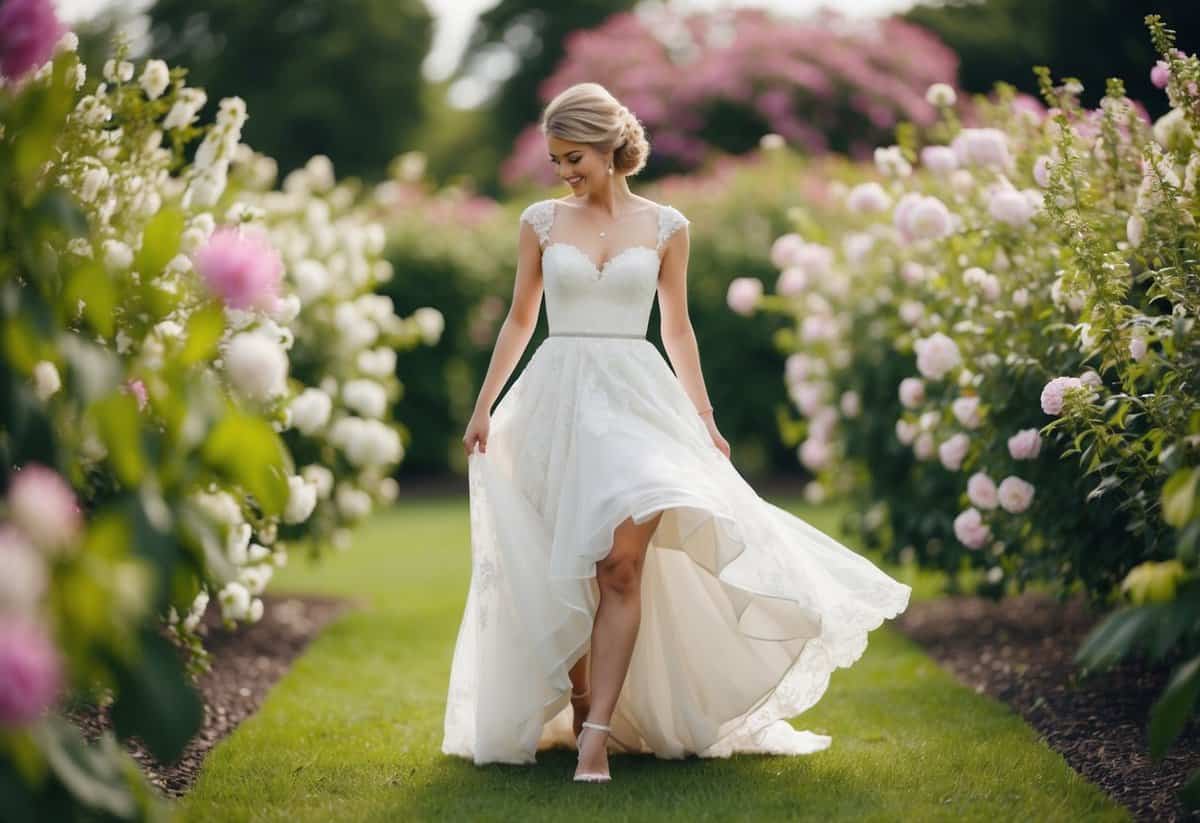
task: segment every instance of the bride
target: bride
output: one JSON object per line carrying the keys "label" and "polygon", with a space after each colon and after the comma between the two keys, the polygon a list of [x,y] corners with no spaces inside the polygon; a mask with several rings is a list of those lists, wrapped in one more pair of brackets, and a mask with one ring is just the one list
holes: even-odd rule
{"label": "bride", "polygon": [[[649,753],[661,758],[726,757],[735,752],[807,754],[828,747],[831,737],[797,730],[787,722],[822,697],[834,668],[852,665],[866,649],[868,632],[906,609],[911,589],[803,520],[761,498],[734,467],[708,398],[687,306],[688,220],[675,208],[632,194],[626,179],[643,168],[650,148],[637,118],[598,83],[578,83],[555,96],[541,116],[550,161],[572,195],[533,203],[521,215],[514,295],[463,438],[468,460],[472,577],[451,668],[442,751],[476,762],[533,763],[536,750],[562,744],[579,749],[575,781],[609,781],[608,753]],[[549,334],[491,413],[492,406],[534,333],[544,289]],[[671,366],[645,337],[655,293],[659,300],[661,336]]]}

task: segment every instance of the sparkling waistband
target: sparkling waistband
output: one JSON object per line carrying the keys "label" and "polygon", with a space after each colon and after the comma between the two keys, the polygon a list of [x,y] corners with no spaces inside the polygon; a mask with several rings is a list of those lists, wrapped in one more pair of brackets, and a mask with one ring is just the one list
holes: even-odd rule
{"label": "sparkling waistband", "polygon": [[626,334],[622,333],[586,332],[551,332],[547,337],[597,337],[616,338],[645,339],[645,334],[630,333]]}

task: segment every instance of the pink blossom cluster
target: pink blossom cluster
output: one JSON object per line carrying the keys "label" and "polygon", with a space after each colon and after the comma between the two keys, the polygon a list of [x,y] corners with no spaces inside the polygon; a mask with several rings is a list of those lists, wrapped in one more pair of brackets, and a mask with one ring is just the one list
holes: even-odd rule
{"label": "pink blossom cluster", "polygon": [[243,231],[233,227],[224,226],[216,229],[205,245],[195,253],[195,267],[212,291],[221,297],[225,304],[236,309],[256,308],[269,312],[277,302],[283,271],[283,261],[263,231],[254,230]]}
{"label": "pink blossom cluster", "polygon": [[[955,83],[959,58],[929,31],[897,18],[852,24],[832,11],[802,20],[776,16],[765,10],[744,8],[713,13],[681,13],[663,8],[659,14],[617,13],[592,30],[575,32],[567,39],[565,59],[539,89],[544,102],[572,84],[598,79],[641,120],[652,146],[652,162],[683,169],[697,168],[709,153],[710,111],[736,105],[763,123],[763,129],[812,154],[835,149],[863,158],[903,120],[929,125],[938,112],[925,98],[926,89],[935,82]],[[554,170],[546,158],[544,138],[536,124],[531,124],[519,136],[501,174],[507,185],[530,179],[545,184],[555,183]]]}
{"label": "pink blossom cluster", "polygon": [[0,4],[0,75],[16,80],[46,62],[52,55],[56,44],[64,32],[64,28],[58,19],[52,0],[3,0]]}

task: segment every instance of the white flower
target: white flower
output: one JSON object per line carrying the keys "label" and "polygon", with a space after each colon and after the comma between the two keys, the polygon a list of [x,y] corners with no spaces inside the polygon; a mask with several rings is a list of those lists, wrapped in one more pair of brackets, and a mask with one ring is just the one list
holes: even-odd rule
{"label": "white flower", "polygon": [[971,507],[960,513],[954,520],[953,527],[955,535],[960,542],[969,549],[979,549],[990,539],[991,535],[990,527],[982,521],[982,516],[978,509]]}
{"label": "white flower", "polygon": [[1001,288],[998,278],[979,267],[970,267],[963,272],[963,279],[966,284],[979,291],[989,301],[994,300],[999,297]]}
{"label": "white flower", "polygon": [[914,377],[907,377],[902,380],[899,385],[899,399],[903,406],[910,409],[916,408],[923,404],[925,400],[925,390],[924,383],[921,379]]}
{"label": "white flower", "polygon": [[959,470],[969,448],[969,439],[967,435],[960,432],[952,436],[938,446],[938,453],[940,461],[945,468],[952,471]]}
{"label": "white flower", "polygon": [[370,377],[382,378],[394,375],[396,364],[396,352],[389,348],[382,347],[372,350],[364,350],[359,353],[356,360],[359,371]]}
{"label": "white flower", "polygon": [[1034,164],[1032,173],[1037,184],[1043,188],[1047,188],[1050,184],[1050,164],[1052,161],[1048,155],[1040,155],[1036,160]]}
{"label": "white flower", "polygon": [[879,147],[874,150],[874,159],[876,166],[881,173],[887,176],[898,177],[908,177],[912,171],[911,165],[904,156],[900,147],[896,145],[887,147]]}
{"label": "white flower", "polygon": [[846,200],[847,207],[851,211],[864,214],[880,213],[886,211],[891,205],[891,199],[880,184],[872,181],[856,185],[849,193]]}
{"label": "white flower", "polygon": [[935,174],[944,175],[950,174],[958,168],[958,159],[956,153],[949,146],[925,146],[921,151],[921,162],[924,166]]}
{"label": "white flower", "polygon": [[742,276],[733,279],[727,289],[726,302],[730,309],[741,315],[748,316],[752,314],[763,292],[762,282],[758,278]]}
{"label": "white flower", "polygon": [[427,345],[433,345],[437,343],[444,328],[444,318],[441,312],[433,307],[426,306],[417,309],[413,315],[413,319],[416,324],[423,342]]}
{"label": "white flower", "polygon": [[1051,289],[1051,294],[1052,302],[1057,306],[1061,307],[1065,306],[1076,312],[1082,309],[1086,301],[1086,296],[1078,291],[1066,292],[1062,276],[1058,276],[1052,284]]}
{"label": "white flower", "polygon": [[903,323],[909,326],[914,326],[921,320],[924,315],[925,310],[923,305],[919,302],[912,300],[903,300],[898,308],[898,315]]}
{"label": "white flower", "polygon": [[40,401],[44,402],[60,390],[62,385],[59,373],[55,365],[51,362],[43,360],[36,364],[33,370],[34,391]]}
{"label": "white flower", "polygon": [[955,105],[956,101],[956,94],[954,88],[948,84],[939,82],[929,86],[926,92],[925,99],[931,105],[938,107],[949,107]]}
{"label": "white flower", "polygon": [[983,423],[979,410],[980,400],[979,396],[963,396],[955,399],[952,404],[952,412],[961,425],[970,429],[978,428]]}
{"label": "white flower", "polygon": [[1126,231],[1127,239],[1130,245],[1135,248],[1141,245],[1144,239],[1146,228],[1146,224],[1144,218],[1139,214],[1135,212],[1129,216],[1126,225]]}
{"label": "white flower", "polygon": [[1001,507],[1006,511],[1014,514],[1024,512],[1030,506],[1034,493],[1034,486],[1021,478],[1014,476],[1008,476],[1000,483],[998,491],[998,500]]}
{"label": "white flower", "polygon": [[913,423],[902,418],[896,420],[895,429],[897,438],[902,444],[907,445],[912,444],[918,433],[918,427]]}
{"label": "white flower", "polygon": [[85,202],[94,202],[100,190],[106,186],[110,178],[107,168],[103,166],[96,166],[89,169],[83,176],[80,188],[80,198]]}
{"label": "white flower", "polygon": [[238,526],[244,522],[242,511],[234,497],[228,492],[223,490],[197,492],[191,496],[191,500],[207,515],[220,524],[231,526]]}
{"label": "white flower", "polygon": [[995,509],[998,503],[997,488],[993,480],[985,472],[976,472],[968,479],[967,490],[968,497],[973,505],[981,509]]}
{"label": "white flower", "polygon": [[118,240],[105,240],[102,245],[105,266],[111,274],[130,269],[133,261],[133,252],[127,244]]}
{"label": "white flower", "polygon": [[922,282],[926,279],[927,273],[926,269],[920,264],[913,261],[907,261],[901,266],[900,275],[906,284],[911,285],[916,285]]}
{"label": "white flower", "polygon": [[266,562],[246,567],[240,570],[238,582],[242,583],[251,595],[257,595],[262,593],[273,576],[274,567]]}
{"label": "white flower", "polygon": [[310,259],[303,259],[292,268],[291,273],[299,296],[305,303],[315,300],[328,292],[332,283],[332,279],[327,269],[320,262]]}
{"label": "white flower", "polygon": [[961,363],[961,356],[958,348],[954,341],[941,332],[936,332],[929,337],[917,339],[914,344],[917,355],[918,370],[927,378],[936,380],[940,379],[949,371]]}
{"label": "white flower", "polygon": [[342,398],[346,406],[363,417],[372,418],[382,418],[387,410],[388,399],[385,388],[373,380],[363,379],[354,379],[346,382],[342,388]]}
{"label": "white flower", "polygon": [[337,486],[335,497],[337,507],[343,516],[350,520],[357,520],[369,514],[371,507],[371,498],[367,493],[348,484],[342,483]]}
{"label": "white flower", "polygon": [[170,79],[168,66],[163,60],[153,59],[147,61],[139,81],[142,88],[149,99],[154,100],[161,96],[167,88]]}
{"label": "white flower", "polygon": [[235,389],[244,396],[256,400],[265,401],[286,393],[289,363],[286,353],[280,344],[264,333],[251,331],[238,333],[229,341],[224,353],[225,369]]}
{"label": "white flower", "polygon": [[226,537],[225,553],[231,563],[238,566],[244,564],[248,558],[248,551],[252,534],[252,529],[249,523],[243,522],[230,529]]}
{"label": "white flower", "polygon": [[1099,373],[1094,370],[1089,369],[1079,376],[1080,382],[1085,385],[1095,388],[1099,387],[1103,385],[1103,381]]}
{"label": "white flower", "polygon": [[807,483],[803,490],[804,499],[811,504],[818,504],[825,501],[827,495],[826,490],[820,482],[814,480]]}
{"label": "white flower", "polygon": [[1031,460],[1036,458],[1040,452],[1041,442],[1041,436],[1036,428],[1028,428],[1019,431],[1007,439],[1008,451],[1014,460]]}
{"label": "white flower", "polygon": [[226,620],[239,621],[245,620],[249,615],[251,595],[245,585],[236,581],[231,581],[224,586],[218,594],[218,600],[220,604],[223,616]]}
{"label": "white flower", "polygon": [[293,475],[288,478],[289,494],[287,505],[283,517],[284,522],[291,524],[301,523],[307,520],[314,510],[317,500],[317,490],[315,486],[307,481],[302,477]]}
{"label": "white flower", "polygon": [[332,410],[332,400],[328,394],[318,388],[309,387],[291,401],[290,406],[292,413],[292,425],[303,434],[311,436],[327,424]]}
{"label": "white flower", "polygon": [[20,530],[10,524],[0,525],[0,568],[4,569],[0,577],[0,613],[26,615],[31,614],[35,609],[47,587],[48,576],[44,559]]}
{"label": "white flower", "polygon": [[1028,290],[1024,286],[1014,291],[1012,295],[1013,303],[1018,307],[1024,307],[1028,305],[1029,295]]}
{"label": "white flower", "polygon": [[921,432],[916,438],[913,445],[914,454],[918,460],[928,460],[933,456],[935,449],[935,442],[930,432]]}
{"label": "white flower", "polygon": [[194,120],[198,112],[207,101],[207,95],[203,90],[189,87],[180,90],[175,102],[162,123],[162,129],[178,129],[190,125]]}
{"label": "white flower", "polygon": [[988,210],[991,217],[1014,228],[1021,228],[1027,226],[1036,210],[1035,206],[1025,194],[1014,189],[1002,188],[993,194],[989,202]]}
{"label": "white flower", "polygon": [[301,476],[314,487],[319,499],[327,499],[332,491],[334,480],[333,473],[325,466],[318,464],[310,464],[301,471]]}
{"label": "white flower", "polygon": [[1002,170],[1009,168],[1013,164],[1008,148],[1007,136],[997,128],[968,128],[963,130],[951,141],[951,147],[956,153],[961,165],[977,165]]}
{"label": "white flower", "polygon": [[1129,347],[1130,355],[1132,359],[1139,362],[1144,359],[1148,351],[1148,344],[1144,335],[1135,333],[1130,340]]}
{"label": "white flower", "polygon": [[1078,377],[1055,377],[1045,385],[1040,397],[1041,408],[1045,414],[1056,416],[1062,413],[1064,394],[1068,389],[1082,386],[1083,382]]}
{"label": "white flower", "polygon": [[773,242],[769,254],[770,259],[775,268],[782,270],[794,264],[798,250],[804,246],[805,242],[801,236],[793,232],[782,235]]}
{"label": "white flower", "polygon": [[195,597],[187,615],[183,621],[184,629],[189,632],[194,632],[203,618],[210,601],[210,597],[209,592],[205,589],[201,589]]}
{"label": "white flower", "polygon": [[379,420],[354,417],[344,417],[335,422],[329,431],[329,441],[343,451],[350,463],[358,467],[396,463],[403,457],[403,447],[398,434],[390,427]]}
{"label": "white flower", "polygon": [[953,218],[944,203],[936,197],[910,193],[902,197],[893,213],[893,223],[904,240],[937,240],[949,235],[954,229]]}

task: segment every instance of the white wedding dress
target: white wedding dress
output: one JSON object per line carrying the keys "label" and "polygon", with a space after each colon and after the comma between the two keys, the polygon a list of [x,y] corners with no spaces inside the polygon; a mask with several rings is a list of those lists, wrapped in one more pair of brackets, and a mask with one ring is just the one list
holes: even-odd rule
{"label": "white wedding dress", "polygon": [[539,748],[573,744],[568,670],[587,650],[598,601],[595,566],[610,550],[615,527],[631,515],[637,523],[664,512],[650,543],[643,570],[641,623],[628,674],[611,722],[609,751],[651,753],[662,758],[727,756],[741,752],[808,754],[830,746],[831,737],[794,729],[787,721],[820,699],[835,668],[852,665],[866,649],[868,632],[906,609],[911,591],[861,556],[792,514],[762,499],[711,441],[704,422],[665,359],[645,337],[665,241],[688,220],[672,206],[657,205],[658,243],[629,246],[598,267],[579,246],[551,238],[558,200],[541,200],[521,214],[541,238],[543,284],[550,334],[493,410],[486,452],[473,451],[468,459],[473,575],[452,661],[442,751],[477,762],[532,763]]}

